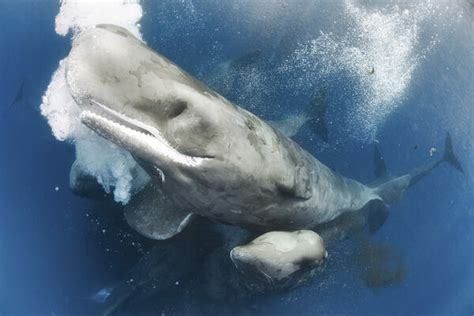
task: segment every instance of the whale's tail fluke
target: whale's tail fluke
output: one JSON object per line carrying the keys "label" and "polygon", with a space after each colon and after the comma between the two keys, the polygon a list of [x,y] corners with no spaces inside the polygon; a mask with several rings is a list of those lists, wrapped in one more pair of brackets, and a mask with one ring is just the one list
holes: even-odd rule
{"label": "whale's tail fluke", "polygon": [[373,192],[379,197],[368,202],[366,208],[368,211],[368,225],[370,234],[373,234],[380,229],[387,219],[389,215],[389,207],[400,199],[410,184],[411,175],[405,175],[387,181],[373,188]]}
{"label": "whale's tail fluke", "polygon": [[446,162],[462,173],[464,172],[460,162],[454,153],[451,136],[448,132],[446,135],[445,142],[444,153],[441,159],[423,168],[416,169],[410,173],[411,177],[411,180],[409,185],[410,187],[415,184],[419,182],[424,177],[431,173],[431,171],[444,162]]}
{"label": "whale's tail fluke", "polygon": [[456,169],[462,173],[464,173],[464,171],[462,167],[460,162],[454,153],[451,136],[450,137],[449,131],[446,135],[445,141],[444,154],[442,159],[450,164]]}
{"label": "whale's tail fluke", "polygon": [[388,179],[388,174],[385,162],[377,147],[375,147],[374,152],[375,174],[378,179],[372,186],[374,192],[381,200],[373,200],[367,205],[368,209],[368,216],[369,230],[371,234],[377,231],[385,222],[389,214],[388,207],[398,201],[407,189],[417,183],[423,178],[428,175],[438,166],[444,162],[448,163],[460,172],[464,172],[460,162],[454,152],[451,136],[447,132],[445,140],[444,153],[440,160],[431,163],[424,167],[416,169],[410,173],[396,178],[393,178],[380,184],[381,180]]}

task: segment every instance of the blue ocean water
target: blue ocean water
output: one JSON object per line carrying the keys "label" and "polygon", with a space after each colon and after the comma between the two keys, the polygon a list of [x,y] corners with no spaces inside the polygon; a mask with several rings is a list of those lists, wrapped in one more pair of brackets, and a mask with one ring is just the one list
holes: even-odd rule
{"label": "blue ocean water", "polygon": [[[474,9],[468,1],[430,3],[419,1],[410,4],[385,1],[334,2],[282,1],[150,1],[141,1],[144,15],[140,23],[144,40],[152,47],[228,98],[265,119],[280,119],[304,110],[313,89],[324,88],[328,95],[329,143],[324,143],[304,127],[293,139],[324,163],[344,175],[366,183],[373,180],[372,146],[377,143],[392,173],[401,174],[441,157],[445,132],[451,132],[456,153],[465,170],[464,175],[445,164],[408,191],[392,209],[389,219],[372,239],[396,248],[403,261],[404,277],[390,286],[375,289],[366,285],[351,251],[351,242],[341,243],[330,255],[326,275],[317,276],[309,284],[288,292],[228,303],[199,297],[199,284],[192,284],[188,292],[173,291],[137,305],[131,304],[121,312],[126,315],[175,314],[196,314],[315,315],[472,315],[474,311],[474,197],[473,183],[474,127]],[[61,59],[68,55],[72,36],[60,37],[55,31],[55,18],[61,8],[57,1],[4,1],[0,2],[0,130],[0,215],[0,315],[96,315],[102,308],[91,297],[100,289],[118,282],[153,243],[139,236],[124,224],[119,208],[111,201],[95,202],[75,196],[69,189],[69,173],[75,154],[73,145],[55,140],[46,118],[39,113],[42,98]],[[219,65],[256,50],[263,56],[254,66],[232,73],[225,73],[214,82],[210,77]]]}

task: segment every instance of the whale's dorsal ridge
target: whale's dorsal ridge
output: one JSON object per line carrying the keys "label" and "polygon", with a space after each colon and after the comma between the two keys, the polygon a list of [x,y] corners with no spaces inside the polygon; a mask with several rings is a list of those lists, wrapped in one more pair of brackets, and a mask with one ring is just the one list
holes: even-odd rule
{"label": "whale's dorsal ridge", "polygon": [[410,184],[411,179],[411,175],[405,175],[392,179],[382,184],[375,188],[375,192],[387,205],[391,205],[399,200],[403,194]]}

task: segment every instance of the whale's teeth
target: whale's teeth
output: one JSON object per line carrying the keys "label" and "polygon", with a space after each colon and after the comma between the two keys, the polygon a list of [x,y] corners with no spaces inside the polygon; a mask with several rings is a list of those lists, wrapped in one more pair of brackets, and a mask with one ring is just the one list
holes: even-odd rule
{"label": "whale's teeth", "polygon": [[118,132],[124,136],[122,139],[116,138],[110,139],[118,145],[126,148],[126,138],[131,138],[130,143],[136,146],[139,141],[150,149],[150,152],[156,152],[163,156],[164,156],[171,160],[184,165],[193,167],[201,164],[205,160],[210,158],[194,157],[182,154],[171,146],[169,144],[166,140],[159,135],[149,134],[134,129],[101,115],[85,109],[80,115],[81,121],[90,128],[105,138],[111,138],[111,134]]}

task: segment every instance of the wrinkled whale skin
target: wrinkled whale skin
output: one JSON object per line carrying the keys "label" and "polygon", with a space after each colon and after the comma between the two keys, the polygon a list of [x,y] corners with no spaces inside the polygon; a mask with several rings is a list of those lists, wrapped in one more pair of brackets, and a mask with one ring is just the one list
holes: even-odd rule
{"label": "wrinkled whale skin", "polygon": [[[173,202],[191,212],[225,223],[269,231],[276,230],[308,229],[335,219],[343,213],[361,210],[371,200],[383,200],[375,190],[356,181],[342,176],[331,170],[289,138],[251,113],[235,105],[205,86],[167,59],[154,51],[121,27],[110,25],[100,25],[81,34],[75,39],[67,64],[66,79],[73,97],[83,111],[82,122],[101,135],[129,151],[152,177],[161,181],[161,188]],[[173,157],[163,155],[145,142],[131,141],[135,134],[124,137],[117,124],[104,127],[108,120],[113,121],[120,116],[126,117],[123,121],[140,123],[146,131],[155,130],[169,147],[176,152]],[[113,117],[97,118],[105,112]]]}

